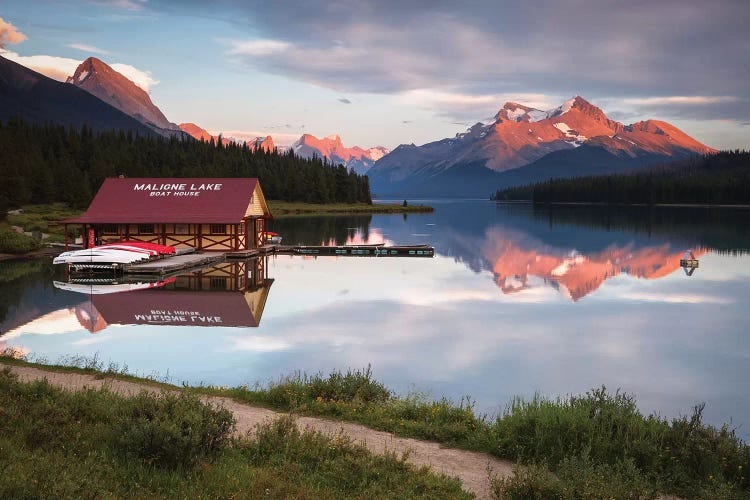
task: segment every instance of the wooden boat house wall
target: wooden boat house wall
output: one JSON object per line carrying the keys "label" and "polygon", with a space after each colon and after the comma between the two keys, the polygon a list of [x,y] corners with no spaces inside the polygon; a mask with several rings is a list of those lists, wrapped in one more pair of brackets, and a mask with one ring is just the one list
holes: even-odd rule
{"label": "wooden boat house wall", "polygon": [[67,244],[68,225],[81,225],[84,249],[100,244],[126,240],[141,241],[208,251],[229,251],[255,248],[264,244],[264,234],[271,215],[258,180],[254,178],[106,178],[85,213],[79,217],[63,221]]}

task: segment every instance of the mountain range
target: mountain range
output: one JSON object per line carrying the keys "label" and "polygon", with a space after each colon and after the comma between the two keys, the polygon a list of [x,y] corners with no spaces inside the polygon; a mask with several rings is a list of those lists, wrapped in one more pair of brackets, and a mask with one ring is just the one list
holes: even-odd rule
{"label": "mountain range", "polygon": [[413,144],[400,146],[376,162],[368,173],[374,195],[486,196],[488,190],[558,177],[570,177],[595,173],[608,173],[627,170],[692,155],[716,151],[692,138],[669,123],[656,120],[648,120],[628,125],[609,119],[600,108],[578,96],[551,110],[544,111],[508,101],[497,113],[491,123],[478,123],[453,137],[419,146]]}
{"label": "mountain range", "polygon": [[297,141],[292,144],[291,148],[298,156],[309,158],[313,156],[324,157],[335,163],[340,163],[359,174],[366,174],[374,164],[390,152],[387,148],[380,146],[364,149],[358,146],[348,148],[343,145],[341,138],[337,135],[331,135],[321,139],[309,134],[303,134]]}
{"label": "mountain range", "polygon": [[[305,133],[290,148],[300,157],[323,157],[369,177],[373,194],[377,196],[486,196],[497,189],[553,178],[619,172],[714,151],[667,122],[648,120],[627,125],[611,119],[599,108],[578,96],[553,109],[545,111],[508,101],[489,123],[478,123],[456,136],[421,145],[403,144],[392,151],[380,146],[365,149],[358,146],[346,147],[338,134],[320,138]],[[82,62],[64,84],[53,80],[0,56],[0,120],[18,115],[30,122],[54,122],[79,127],[85,124],[97,131],[109,129],[123,130],[150,135],[208,140],[217,138],[195,123],[172,123],[151,100],[147,92],[99,59],[91,57]],[[247,141],[249,146],[270,151],[276,148],[270,135]],[[229,137],[222,137],[222,143],[243,142]]]}

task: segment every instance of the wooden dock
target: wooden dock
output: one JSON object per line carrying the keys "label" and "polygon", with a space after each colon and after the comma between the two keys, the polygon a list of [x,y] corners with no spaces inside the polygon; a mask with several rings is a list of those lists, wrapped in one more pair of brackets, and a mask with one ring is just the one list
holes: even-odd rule
{"label": "wooden dock", "polygon": [[330,256],[347,257],[434,257],[435,253],[434,247],[427,245],[403,246],[386,246],[382,244],[371,245],[315,246],[300,245],[296,246],[268,245],[256,248],[225,253],[221,252],[186,253],[161,258],[145,262],[120,266],[89,264],[70,265],[70,271],[77,274],[94,273],[111,273],[138,276],[151,277],[156,276],[163,277],[210,266],[225,261],[242,261],[270,255]]}
{"label": "wooden dock", "polygon": [[267,245],[259,248],[226,253],[226,259],[231,260],[240,260],[273,254],[288,255],[327,256],[376,257],[434,257],[435,253],[434,247],[427,245],[403,246],[386,246],[382,244],[370,245],[313,246],[303,245],[292,246],[280,245]]}
{"label": "wooden dock", "polygon": [[163,275],[185,270],[207,266],[224,261],[224,253],[189,253],[141,263],[129,265],[122,267],[121,271],[127,274],[150,275]]}

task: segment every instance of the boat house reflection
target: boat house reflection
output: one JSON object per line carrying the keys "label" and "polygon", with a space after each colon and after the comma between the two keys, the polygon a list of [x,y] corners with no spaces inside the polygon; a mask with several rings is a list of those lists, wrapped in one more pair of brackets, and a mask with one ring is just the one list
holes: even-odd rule
{"label": "boat house reflection", "polygon": [[148,284],[146,288],[116,293],[107,293],[107,287],[116,285],[76,284],[90,289],[89,300],[75,307],[75,314],[82,326],[94,334],[114,324],[124,325],[208,326],[219,327],[255,327],[259,325],[273,280],[266,277],[267,259],[260,258],[247,261],[226,263]]}

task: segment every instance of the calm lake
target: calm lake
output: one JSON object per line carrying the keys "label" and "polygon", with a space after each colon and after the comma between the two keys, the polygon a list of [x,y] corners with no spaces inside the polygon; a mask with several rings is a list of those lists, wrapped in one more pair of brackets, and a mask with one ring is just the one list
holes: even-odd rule
{"label": "calm lake", "polygon": [[[481,412],[498,413],[512,396],[577,394],[602,385],[636,394],[640,409],[669,417],[690,413],[694,405],[706,402],[705,419],[711,423],[730,422],[746,440],[750,437],[750,210],[737,209],[572,207],[539,210],[527,205],[510,206],[481,201],[429,201],[437,210],[429,214],[286,218],[274,220],[271,229],[283,234],[285,244],[430,243],[436,247],[435,258],[329,257],[274,256],[260,262],[233,264],[171,278],[151,288],[136,290],[136,285],[118,285],[121,293],[106,293],[110,288],[66,283],[65,273],[47,261],[0,262],[0,349],[10,346],[51,362],[70,355],[93,356],[125,366],[134,374],[167,377],[174,383],[232,385],[263,383],[297,371],[310,373],[371,366],[375,377],[402,394],[414,392],[457,400],[470,394]],[[680,260],[689,248],[700,262],[697,269],[680,268]]]}

